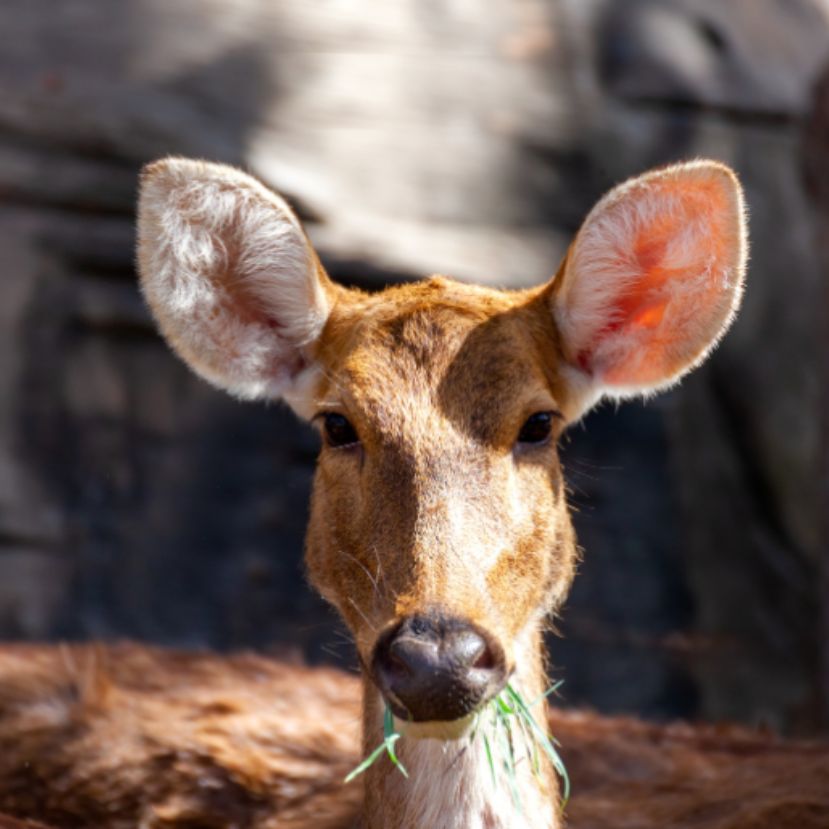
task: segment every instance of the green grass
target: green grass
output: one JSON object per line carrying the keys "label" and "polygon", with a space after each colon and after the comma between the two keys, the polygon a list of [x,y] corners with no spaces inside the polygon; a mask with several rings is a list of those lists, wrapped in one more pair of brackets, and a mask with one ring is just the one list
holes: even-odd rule
{"label": "green grass", "polygon": [[[497,786],[501,777],[510,789],[517,808],[521,808],[516,779],[516,769],[519,763],[527,761],[536,777],[541,775],[541,754],[545,755],[561,779],[563,788],[561,809],[565,808],[570,796],[570,783],[566,768],[557,750],[558,743],[535,719],[531,710],[561,686],[559,681],[536,700],[528,703],[510,683],[478,713],[468,739],[473,743],[477,738],[482,741],[493,784]],[[387,706],[384,718],[384,741],[345,778],[346,784],[366,771],[385,754],[403,775],[408,778],[409,774],[395,753],[395,745],[402,736],[394,730],[392,711]]]}
{"label": "green grass", "polygon": [[392,710],[387,706],[384,717],[384,740],[373,752],[345,777],[344,783],[348,783],[371,767],[385,752],[404,777],[409,778],[408,772],[396,756],[394,745],[402,736],[394,730]]}

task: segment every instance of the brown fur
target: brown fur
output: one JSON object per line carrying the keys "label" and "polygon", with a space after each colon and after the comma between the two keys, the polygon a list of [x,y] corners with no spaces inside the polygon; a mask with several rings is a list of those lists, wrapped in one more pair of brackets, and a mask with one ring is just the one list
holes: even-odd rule
{"label": "brown fur", "polygon": [[362,795],[359,784],[344,790],[341,780],[353,765],[359,734],[359,700],[353,680],[334,671],[283,666],[251,654],[222,659],[207,655],[166,652],[125,645],[107,648],[93,646],[73,648],[6,647],[0,654],[0,810],[37,818],[61,827],[109,827],[116,829],[179,827],[341,827],[344,815],[354,814]]}
{"label": "brown fur", "polygon": [[307,547],[308,568],[315,585],[339,608],[355,635],[366,664],[378,632],[404,614],[435,606],[489,628],[509,647],[539,608],[549,609],[552,597],[563,598],[572,580],[575,549],[554,445],[527,452],[518,465],[519,500],[535,506],[523,526],[509,526],[507,515],[494,542],[503,546],[485,584],[469,579],[469,569],[476,567],[476,539],[453,534],[446,491],[463,492],[465,510],[493,513],[492,495],[504,492],[513,468],[511,449],[523,421],[536,410],[564,407],[566,392],[556,373],[557,348],[544,296],[540,291],[507,293],[466,286],[445,279],[437,278],[369,296],[342,291],[321,339],[317,358],[324,370],[317,396],[322,408],[344,412],[354,425],[364,447],[353,452],[322,452],[318,466]]}
{"label": "brown fur", "polygon": [[[56,827],[190,829],[210,827],[352,829],[360,807],[362,784],[341,785],[341,779],[359,759],[359,680],[334,671],[287,666],[252,655],[221,657],[123,645],[111,647],[4,647],[0,653],[0,811],[45,821]],[[824,829],[829,825],[829,744],[787,741],[733,727],[662,726],[586,713],[551,711],[550,727],[560,740],[575,788],[566,823],[572,829]],[[38,829],[19,824],[0,818],[0,829]]]}
{"label": "brown fur", "polygon": [[28,820],[18,820],[12,817],[5,815],[0,815],[0,829],[49,829],[43,825],[43,824]]}

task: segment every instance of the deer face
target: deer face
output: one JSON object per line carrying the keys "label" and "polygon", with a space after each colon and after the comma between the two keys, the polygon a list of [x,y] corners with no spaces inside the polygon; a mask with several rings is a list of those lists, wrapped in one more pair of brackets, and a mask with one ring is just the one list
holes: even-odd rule
{"label": "deer face", "polygon": [[354,633],[361,658],[399,717],[427,721],[459,719],[500,688],[515,664],[514,643],[564,596],[572,578],[575,550],[555,443],[565,423],[566,393],[557,374],[557,347],[542,294],[487,292],[438,278],[365,298],[349,296],[336,305],[320,342],[320,375],[314,417],[323,430],[323,447],[317,470],[307,548],[308,569],[317,588],[337,606]]}
{"label": "deer face", "polygon": [[306,549],[312,583],[337,607],[355,636],[363,667],[399,718],[421,722],[459,722],[501,689],[523,658],[542,618],[561,603],[572,581],[576,551],[556,448],[560,432],[600,398],[645,393],[671,383],[702,359],[728,325],[739,302],[745,249],[740,190],[732,173],[714,162],[694,162],[649,174],[613,190],[588,216],[555,279],[535,290],[512,292],[485,290],[439,278],[370,295],[338,287],[328,280],[293,214],[278,197],[244,174],[222,166],[172,159],[151,166],[144,174],[139,221],[139,261],[145,295],[172,347],[204,378],[242,397],[282,397],[323,432]]}

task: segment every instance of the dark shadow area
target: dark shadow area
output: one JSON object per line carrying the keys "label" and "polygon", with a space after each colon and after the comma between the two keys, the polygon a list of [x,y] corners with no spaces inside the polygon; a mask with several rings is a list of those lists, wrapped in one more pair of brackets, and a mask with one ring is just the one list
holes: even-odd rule
{"label": "dark shadow area", "polygon": [[671,484],[663,403],[603,405],[567,434],[562,455],[577,534],[585,554],[558,628],[561,635],[547,637],[554,677],[565,679],[560,693],[567,704],[594,706],[613,713],[639,713],[652,718],[694,718],[699,714],[698,693],[685,655],[696,646],[692,635],[693,601],[683,568],[678,509]]}

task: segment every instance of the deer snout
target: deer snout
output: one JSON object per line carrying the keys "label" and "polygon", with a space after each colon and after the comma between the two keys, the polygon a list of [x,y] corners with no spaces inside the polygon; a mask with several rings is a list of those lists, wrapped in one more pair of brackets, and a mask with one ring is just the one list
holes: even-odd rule
{"label": "deer snout", "polygon": [[508,676],[503,648],[485,631],[466,620],[438,615],[414,615],[405,618],[380,637],[374,651],[372,671],[376,684],[398,718],[414,722],[453,721],[465,717],[503,688]]}

